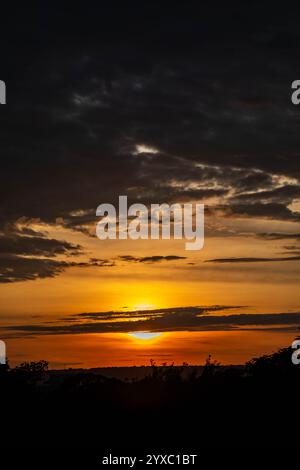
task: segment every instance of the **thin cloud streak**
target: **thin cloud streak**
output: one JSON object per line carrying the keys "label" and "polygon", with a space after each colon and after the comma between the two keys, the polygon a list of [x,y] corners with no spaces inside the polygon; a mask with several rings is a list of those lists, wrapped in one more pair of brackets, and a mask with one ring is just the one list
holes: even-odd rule
{"label": "thin cloud streak", "polygon": [[272,258],[256,257],[242,257],[222,258],[210,259],[205,261],[205,262],[214,263],[248,263],[269,262],[277,262],[296,261],[300,261],[300,256],[295,256],[291,257],[277,257]]}
{"label": "thin cloud streak", "polygon": [[[216,315],[215,313],[235,309],[241,309],[241,306],[212,306],[210,307],[186,307],[126,312],[95,312],[78,314],[71,317],[69,322],[64,324],[54,324],[17,325],[2,327],[1,330],[11,334],[36,335],[52,335],[102,333],[127,333],[141,331],[155,332],[186,331],[224,331],[258,329],[275,329],[281,331],[292,330],[296,332],[299,328],[300,322],[300,312],[292,313],[260,313],[252,314],[246,313],[223,315]],[[75,324],[73,318],[85,319]]]}

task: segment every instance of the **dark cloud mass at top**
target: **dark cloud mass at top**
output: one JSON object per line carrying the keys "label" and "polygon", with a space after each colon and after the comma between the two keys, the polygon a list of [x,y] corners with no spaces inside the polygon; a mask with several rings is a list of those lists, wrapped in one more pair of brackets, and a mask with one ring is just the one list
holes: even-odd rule
{"label": "dark cloud mass at top", "polygon": [[[194,190],[197,197],[205,196],[207,192],[223,196],[234,186],[239,192],[236,210],[251,216],[261,213],[280,218],[288,218],[286,203],[293,197],[299,197],[299,111],[290,104],[290,82],[299,76],[299,31],[296,13],[258,2],[249,2],[234,9],[234,15],[228,5],[214,6],[202,4],[199,12],[192,4],[164,5],[154,2],[108,3],[94,3],[70,10],[64,2],[44,2],[33,9],[27,4],[4,12],[5,23],[1,29],[1,45],[5,53],[1,57],[1,72],[8,89],[7,106],[1,107],[0,120],[1,146],[1,223],[21,216],[36,217],[50,221],[79,209],[93,209],[103,200],[114,201],[116,195],[129,192],[134,200],[137,193],[149,200],[159,192],[165,199],[179,197],[181,192],[192,198],[192,190],[187,190],[188,181],[195,181],[203,187]],[[273,174],[289,176],[297,180],[291,185],[274,185]],[[136,155],[137,144],[157,149],[158,153],[144,151]],[[175,193],[169,182],[175,180],[183,184]],[[278,204],[265,206],[266,201]],[[251,196],[242,193],[256,191]]]}
{"label": "dark cloud mass at top", "polygon": [[[219,5],[202,3],[198,7],[182,3],[169,5],[155,2],[106,3],[94,2],[70,9],[66,2],[45,2],[34,7],[26,4],[3,11],[4,24],[1,29],[1,77],[7,84],[7,105],[0,108],[1,167],[0,186],[0,229],[21,217],[36,218],[51,223],[62,217],[66,226],[84,231],[84,224],[93,220],[95,208],[102,202],[115,202],[119,194],[128,194],[130,199],[155,202],[193,199],[219,201],[210,203],[232,217],[262,217],[299,223],[300,215],[287,206],[300,196],[299,134],[300,112],[290,101],[290,82],[300,76],[300,39],[298,16],[295,11],[256,2],[247,2],[230,9],[228,3]],[[36,250],[43,250],[46,256],[51,251],[66,250],[66,246],[54,247],[48,242],[37,240]],[[14,252],[23,250],[21,242],[6,241]]]}

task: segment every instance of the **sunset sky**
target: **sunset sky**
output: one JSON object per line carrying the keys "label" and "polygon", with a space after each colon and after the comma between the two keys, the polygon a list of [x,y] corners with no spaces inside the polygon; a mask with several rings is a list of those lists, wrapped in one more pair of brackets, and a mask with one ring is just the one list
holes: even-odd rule
{"label": "sunset sky", "polygon": [[[27,7],[10,13],[15,19],[16,31],[2,27],[1,36],[4,52],[1,58],[0,79],[7,83],[7,104],[0,107],[1,167],[0,206],[0,339],[6,340],[8,359],[12,365],[29,360],[48,359],[52,368],[148,364],[151,358],[157,362],[203,364],[209,353],[223,364],[236,364],[289,345],[299,333],[300,317],[300,131],[300,108],[291,104],[291,82],[300,78],[300,34],[296,19],[287,11],[279,15],[274,5],[271,10],[255,2],[230,11],[220,8],[217,16],[207,3],[201,16],[193,14],[193,7],[182,4],[171,9],[155,3],[132,2],[123,8],[99,4],[83,11],[63,9],[43,1],[34,11]],[[127,195],[130,203],[205,203],[205,245],[201,251],[186,251],[184,240],[99,240],[96,236],[96,207],[102,203],[117,204],[119,195]]]}

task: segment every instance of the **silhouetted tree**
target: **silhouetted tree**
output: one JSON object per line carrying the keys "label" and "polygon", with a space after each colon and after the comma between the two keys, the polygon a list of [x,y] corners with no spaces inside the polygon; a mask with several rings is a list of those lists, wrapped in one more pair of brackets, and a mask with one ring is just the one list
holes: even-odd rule
{"label": "silhouetted tree", "polygon": [[25,381],[32,383],[38,382],[39,381],[43,378],[44,378],[48,370],[48,362],[44,360],[39,360],[41,361],[24,362],[19,365],[15,367],[14,372],[16,374],[19,376],[23,377]]}

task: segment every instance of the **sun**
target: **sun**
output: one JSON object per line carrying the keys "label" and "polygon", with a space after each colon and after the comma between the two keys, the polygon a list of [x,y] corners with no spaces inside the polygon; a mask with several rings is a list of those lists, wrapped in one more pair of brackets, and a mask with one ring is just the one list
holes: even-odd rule
{"label": "sun", "polygon": [[137,347],[153,347],[155,343],[161,339],[164,335],[163,333],[157,332],[137,331],[135,332],[128,333],[128,336],[133,340]]}
{"label": "sun", "polygon": [[135,332],[133,333],[129,333],[129,335],[139,340],[145,340],[147,341],[155,339],[161,336],[162,334],[163,333],[145,332]]}

